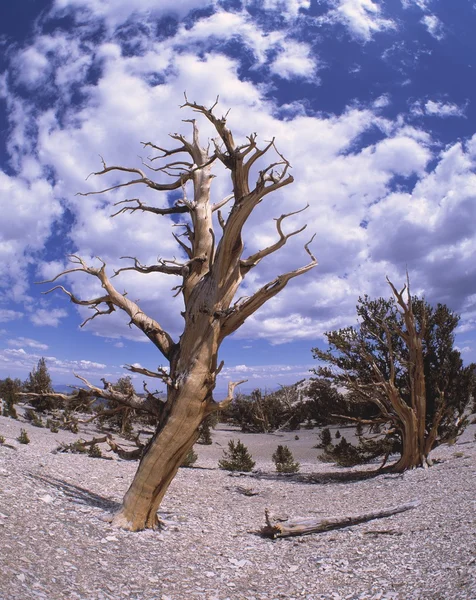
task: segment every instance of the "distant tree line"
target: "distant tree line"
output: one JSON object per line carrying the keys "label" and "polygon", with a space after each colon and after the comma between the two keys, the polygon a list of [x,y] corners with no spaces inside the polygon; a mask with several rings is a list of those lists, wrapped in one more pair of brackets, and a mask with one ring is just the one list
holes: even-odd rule
{"label": "distant tree line", "polygon": [[[445,305],[432,306],[422,299],[410,295],[408,283],[400,293],[391,283],[393,297],[373,300],[364,295],[357,304],[358,326],[327,332],[328,349],[315,348],[311,351],[320,364],[313,372],[315,377],[271,391],[255,389],[249,395],[237,394],[227,408],[220,413],[220,420],[239,426],[244,433],[269,433],[281,430],[293,431],[303,427],[326,427],[333,424],[354,424],[359,444],[350,444],[344,436],[335,443],[329,437],[329,430],[323,430],[319,447],[324,450],[324,458],[348,465],[365,461],[399,452],[400,458],[394,466],[397,471],[431,463],[429,453],[439,444],[456,440],[468,423],[468,415],[475,410],[475,364],[464,365],[459,351],[454,345],[454,334],[460,318]],[[41,358],[24,382],[9,377],[0,381],[3,416],[17,418],[16,404],[24,399],[32,406],[23,415],[35,425],[50,427],[53,431],[59,427],[77,431],[77,413],[90,413],[102,428],[136,440],[139,449],[132,453],[136,458],[145,444],[138,441],[140,426],[155,425],[160,412],[158,392],[151,394],[144,383],[144,394],[138,396],[130,377],[122,377],[114,384],[103,381],[105,390],[112,389],[115,393],[106,401],[102,392],[96,397],[93,390],[79,390],[71,395],[55,393],[45,359]],[[205,418],[199,428],[198,444],[212,444],[211,431],[218,423],[218,413]],[[154,403],[154,411],[143,411],[144,399]],[[116,392],[131,400],[125,404],[115,400]],[[45,412],[53,415],[44,424],[42,417]],[[363,436],[363,425],[373,437]],[[131,407],[139,396],[138,409]]]}

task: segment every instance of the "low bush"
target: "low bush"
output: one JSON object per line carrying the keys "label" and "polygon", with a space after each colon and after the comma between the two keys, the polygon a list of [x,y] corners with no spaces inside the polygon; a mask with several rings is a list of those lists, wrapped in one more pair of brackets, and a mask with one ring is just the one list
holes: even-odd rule
{"label": "low bush", "polygon": [[195,462],[197,461],[198,457],[197,453],[191,448],[188,452],[183,461],[181,466],[184,467],[192,467]]}
{"label": "low bush", "polygon": [[22,444],[29,444],[30,442],[29,436],[28,435],[25,429],[21,429],[20,434],[17,438],[17,441]]}
{"label": "low bush", "polygon": [[319,434],[319,440],[318,444],[315,445],[314,448],[323,449],[325,448],[332,443],[332,436],[330,431],[329,428],[324,428]]}
{"label": "low bush", "polygon": [[43,428],[44,426],[43,420],[41,418],[35,410],[29,408],[25,411],[24,415],[26,420],[30,422],[32,426]]}
{"label": "low bush", "polygon": [[285,445],[278,445],[277,450],[273,453],[272,458],[275,465],[278,473],[294,473],[298,472],[300,467],[299,463],[294,461],[293,455],[290,449]]}
{"label": "low bush", "polygon": [[223,450],[223,459],[219,461],[218,466],[222,469],[230,471],[239,471],[248,472],[252,471],[255,465],[255,461],[254,461],[246,446],[239,440],[235,443],[234,439],[228,442],[228,450]]}
{"label": "low bush", "polygon": [[92,444],[89,449],[88,452],[88,456],[92,458],[102,458],[102,454],[101,450],[97,444]]}

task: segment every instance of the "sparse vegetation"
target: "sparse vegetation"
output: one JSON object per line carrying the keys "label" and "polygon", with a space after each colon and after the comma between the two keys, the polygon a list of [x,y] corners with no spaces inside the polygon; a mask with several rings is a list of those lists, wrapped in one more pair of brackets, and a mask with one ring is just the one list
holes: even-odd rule
{"label": "sparse vegetation", "polygon": [[197,461],[198,457],[197,453],[191,448],[188,452],[183,461],[181,466],[184,467],[188,468],[193,466],[196,461]]}
{"label": "sparse vegetation", "polygon": [[276,450],[272,456],[273,461],[275,464],[277,472],[282,473],[294,473],[298,472],[300,467],[299,463],[294,461],[293,455],[290,449],[285,445],[278,445]]}
{"label": "sparse vegetation", "polygon": [[16,410],[15,405],[19,400],[19,393],[22,389],[22,385],[20,380],[8,377],[4,380],[0,380],[0,398],[2,398],[2,416],[17,419],[18,417]]}
{"label": "sparse vegetation", "polygon": [[253,459],[246,446],[239,440],[235,443],[234,439],[228,442],[228,450],[223,450],[223,457],[218,464],[221,469],[232,471],[236,471],[251,472],[255,466],[255,462]]}
{"label": "sparse vegetation", "polygon": [[89,449],[88,452],[88,456],[92,458],[102,458],[102,454],[101,450],[97,444],[92,444]]}
{"label": "sparse vegetation", "polygon": [[319,434],[319,440],[318,444],[316,444],[315,448],[324,449],[329,445],[332,444],[332,435],[329,428],[323,428],[321,432]]}
{"label": "sparse vegetation", "polygon": [[0,435],[0,445],[3,445],[5,443],[6,439],[3,435]]}
{"label": "sparse vegetation", "polygon": [[42,419],[35,410],[31,409],[26,409],[24,415],[25,419],[30,422],[33,426],[37,427],[42,428],[45,426],[43,421]]}
{"label": "sparse vegetation", "polygon": [[37,367],[32,370],[24,384],[24,391],[33,395],[28,399],[34,409],[40,412],[44,412],[49,411],[57,407],[58,403],[54,396],[49,395],[54,393],[51,378],[48,371],[45,358],[42,357],[38,362]]}
{"label": "sparse vegetation", "polygon": [[197,443],[201,445],[211,445],[212,443],[211,431],[212,425],[212,419],[213,415],[209,415],[209,416],[205,418],[202,422],[199,427],[199,435]]}
{"label": "sparse vegetation", "polygon": [[17,441],[21,444],[29,444],[30,442],[29,436],[28,435],[25,429],[22,428],[20,432],[20,434],[17,438]]}
{"label": "sparse vegetation", "polygon": [[[300,423],[306,419],[305,406],[301,399],[298,383],[290,386],[284,386],[273,392],[269,392],[256,389],[249,395],[237,394],[230,408],[224,413],[224,417],[241,427],[242,431],[246,433],[263,433],[272,432],[278,429],[294,430],[299,429]],[[311,427],[315,426],[311,422]]]}

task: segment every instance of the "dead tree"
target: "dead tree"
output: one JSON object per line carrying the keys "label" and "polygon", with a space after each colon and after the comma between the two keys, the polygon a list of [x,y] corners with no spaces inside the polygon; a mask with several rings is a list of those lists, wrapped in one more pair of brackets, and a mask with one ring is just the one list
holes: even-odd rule
{"label": "dead tree", "polygon": [[[244,277],[265,258],[283,247],[290,238],[305,229],[284,233],[283,220],[305,209],[284,214],[276,220],[277,238],[276,243],[245,257],[242,230],[254,209],[270,194],[292,183],[289,162],[277,151],[273,139],[258,149],[256,134],[251,134],[242,145],[236,143],[224,117],[218,118],[214,113],[217,102],[210,109],[186,99],[184,106],[209,120],[218,135],[209,149],[201,145],[196,120],[190,120],[193,135],[190,140],[178,133],[170,136],[178,145],[168,150],[149,142],[142,144],[156,153],[146,165],[153,173],[170,178],[165,184],[149,178],[143,169],[104,165],[96,176],[123,173],[133,176],[126,181],[86,195],[111,191],[130,186],[143,185],[160,192],[183,191],[182,198],[170,206],[161,209],[147,204],[138,199],[123,199],[114,215],[138,212],[160,216],[182,214],[185,219],[182,235],[173,234],[184,257],[183,261],[160,259],[153,265],[143,265],[137,257],[126,257],[133,263],[114,272],[113,278],[124,271],[167,274],[181,278],[176,291],[184,297],[183,332],[176,342],[153,317],[145,314],[140,306],[115,288],[102,261],[99,267],[89,266],[80,256],[72,256],[73,268],[66,270],[49,282],[69,273],[84,273],[99,280],[104,292],[96,298],[81,299],[61,286],[54,287],[66,293],[74,304],[88,307],[94,312],[83,324],[99,316],[109,314],[119,309],[128,315],[131,325],[142,331],[168,362],[168,368],[159,368],[155,371],[129,366],[130,371],[161,379],[167,385],[167,400],[154,435],[145,449],[133,481],[124,498],[123,505],[112,521],[117,526],[133,531],[158,527],[157,512],[163,497],[188,451],[197,439],[199,425],[207,415],[228,405],[232,400],[234,388],[241,382],[229,382],[228,397],[221,403],[214,402],[213,391],[223,363],[218,364],[218,351],[223,340],[238,329],[246,319],[282,290],[290,280],[311,270],[317,263],[307,243],[304,247],[311,260],[305,266],[279,275],[250,296],[236,299],[238,289]],[[217,160],[230,172],[233,193],[214,205],[210,201],[210,189],[213,178],[212,167]],[[258,171],[254,184],[251,180],[257,161],[270,151],[274,151],[277,159]],[[113,389],[99,390],[115,400],[140,410],[137,404],[140,399],[120,397]],[[231,208],[227,217],[220,211],[227,203]],[[191,184],[194,196],[188,198],[185,190]],[[215,232],[214,214],[219,225],[219,234]],[[86,382],[90,389],[98,390]]]}

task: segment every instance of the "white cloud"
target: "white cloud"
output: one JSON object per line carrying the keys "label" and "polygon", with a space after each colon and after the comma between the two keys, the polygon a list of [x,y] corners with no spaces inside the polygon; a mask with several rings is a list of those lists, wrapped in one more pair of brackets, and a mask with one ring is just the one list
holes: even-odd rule
{"label": "white cloud", "polygon": [[307,79],[311,79],[315,73],[316,65],[315,58],[311,56],[310,47],[306,44],[292,41],[283,42],[278,55],[270,65],[271,72],[280,76],[281,78],[289,80],[298,77],[303,77]]}
{"label": "white cloud", "polygon": [[417,100],[411,106],[411,114],[417,117],[425,116],[446,118],[449,117],[465,117],[465,112],[467,105],[459,106],[454,103],[436,100],[429,100],[425,101]]}
{"label": "white cloud", "polygon": [[425,26],[430,35],[439,41],[444,38],[444,28],[442,23],[436,15],[426,15],[420,20]]}
{"label": "white cloud", "polygon": [[77,21],[89,24],[92,17],[103,19],[109,28],[113,29],[126,22],[135,14],[153,18],[166,14],[173,14],[183,18],[190,10],[214,4],[214,2],[204,2],[200,0],[166,0],[161,0],[158,4],[157,0],[137,0],[133,3],[128,0],[115,0],[114,4],[101,0],[55,0],[52,13],[60,15],[68,12],[74,15]]}
{"label": "white cloud", "polygon": [[31,348],[39,350],[48,350],[48,345],[37,341],[30,338],[20,337],[15,339],[9,339],[6,343],[10,346],[21,348],[25,346]]}
{"label": "white cloud", "polygon": [[8,309],[0,309],[0,322],[8,322],[22,318],[25,314],[21,312]]}
{"label": "white cloud", "polygon": [[[83,376],[97,379],[103,376],[107,376],[114,380],[123,374],[119,367],[109,367],[105,364],[87,360],[66,360],[58,358],[54,356],[46,356],[42,354],[28,352],[23,349],[7,348],[9,349],[0,349],[0,369],[11,376],[25,378],[30,371],[37,366],[39,359],[45,357],[47,367],[52,376],[53,383],[66,382],[74,381],[73,372]],[[110,372],[104,373],[108,368]]]}
{"label": "white cloud", "polygon": [[[252,252],[277,239],[273,218],[309,203],[309,210],[288,220],[285,232],[309,224],[306,233],[290,240],[285,251],[268,258],[245,280],[242,292],[247,295],[283,271],[294,269],[308,260],[302,245],[316,232],[313,248],[320,264],[251,318],[238,335],[242,338],[260,337],[276,344],[298,338],[315,339],[329,329],[353,322],[355,301],[362,292],[388,295],[384,275],[400,279],[410,258],[420,271],[428,263],[431,267],[422,284],[430,291],[438,288],[437,261],[453,259],[456,273],[471,268],[466,228],[474,221],[471,209],[471,154],[462,147],[448,150],[430,174],[426,172],[432,153],[431,134],[406,124],[404,116],[389,122],[380,116],[389,99],[385,94],[368,106],[349,108],[339,115],[308,115],[304,103],[289,105],[286,122],[276,118],[276,106],[262,93],[270,88],[240,79],[240,62],[219,53],[221,44],[233,35],[253,57],[255,69],[269,70],[285,78],[314,78],[318,63],[306,44],[289,37],[288,30],[263,30],[245,11],[231,13],[219,8],[212,16],[202,18],[158,43],[144,35],[142,52],[131,57],[112,37],[93,46],[71,43],[71,56],[64,52],[68,39],[56,35],[52,43],[36,39],[31,47],[46,56],[54,46],[62,56],[48,82],[59,98],[42,112],[10,94],[10,115],[15,123],[9,148],[19,172],[17,178],[0,174],[12,203],[12,222],[4,230],[14,232],[14,243],[0,265],[19,263],[13,257],[26,256],[43,247],[55,218],[61,215],[60,197],[75,219],[67,241],[89,264],[98,255],[107,262],[109,274],[124,264],[119,256],[136,256],[143,264],[153,264],[158,258],[181,258],[171,234],[171,220],[136,214],[109,219],[114,203],[130,196],[133,188],[101,196],[79,197],[73,195],[127,180],[126,176],[83,179],[90,172],[100,169],[99,152],[109,164],[140,166],[137,154],[148,155],[138,144],[142,139],[169,145],[168,133],[175,130],[190,135],[190,125],[180,121],[192,115],[178,108],[184,88],[190,98],[210,105],[220,93],[219,115],[232,106],[228,121],[238,141],[253,131],[259,132],[259,144],[275,135],[278,147],[291,161],[296,183],[264,201],[250,220],[246,232],[247,252]],[[182,325],[180,299],[171,300],[171,288],[179,282],[173,277],[122,273],[114,282],[177,337]],[[343,23],[354,37],[367,42],[378,32],[396,26],[383,16],[379,4],[370,0],[340,0],[333,3],[327,22]],[[56,0],[56,10],[82,8],[82,20],[104,17],[111,28],[128,19],[134,11],[166,10],[171,4],[117,2],[114,6],[95,0]],[[148,341],[141,333],[128,327],[128,319],[117,312],[88,323],[88,330],[123,347],[121,339]],[[85,300],[102,292],[96,280],[83,273],[65,276],[64,284]],[[30,318],[36,324],[57,326],[67,311],[42,305]],[[230,179],[219,167],[211,188],[214,201],[230,193]],[[51,278],[66,267],[61,261],[41,262],[35,261],[43,278]],[[412,193],[394,186],[395,176],[405,178],[416,174],[421,180]],[[81,86],[82,105],[64,109],[70,94],[69,80]],[[139,187],[133,192],[146,202],[162,205],[168,198]],[[25,269],[4,273],[4,281],[26,282]],[[84,75],[92,63],[102,72],[93,86]],[[308,6],[297,0],[287,4],[290,19]],[[205,141],[211,133],[210,125],[199,121]],[[426,114],[435,108],[430,100],[418,106]],[[284,6],[277,0],[269,0],[265,7],[271,10]],[[81,308],[78,323],[93,314],[86,308]],[[38,84],[40,75],[28,74],[29,86]],[[54,183],[48,183],[43,173],[54,170]],[[31,134],[31,123],[38,127],[38,139]],[[435,245],[441,246],[444,256],[435,255]],[[451,112],[449,102],[437,110]],[[374,142],[362,145],[368,134]]]}
{"label": "white cloud", "polygon": [[68,315],[67,311],[63,309],[47,309],[39,308],[34,314],[30,315],[30,319],[32,323],[38,326],[48,326],[57,327],[62,319]]}
{"label": "white cloud", "polygon": [[375,34],[385,30],[397,28],[395,22],[381,16],[381,9],[379,5],[372,0],[333,0],[329,3],[336,6],[324,16],[320,18],[320,22],[334,23],[338,22],[344,25],[352,36],[365,42],[370,41]]}
{"label": "white cloud", "polygon": [[311,4],[310,0],[264,0],[263,7],[267,10],[272,10],[277,11],[288,18],[296,18],[299,14],[301,10],[307,10],[310,8]]}
{"label": "white cloud", "polygon": [[3,210],[0,222],[0,237],[3,241],[0,245],[0,288],[7,290],[10,297],[18,301],[22,300],[28,285],[26,269],[31,260],[32,253],[42,248],[50,234],[53,223],[62,213],[60,203],[53,197],[51,185],[45,180],[39,179],[30,182],[22,177],[10,176],[0,170],[0,196],[8,199],[8,210]]}
{"label": "white cloud", "polygon": [[441,102],[429,100],[425,104],[425,113],[430,116],[449,117],[463,117],[465,113],[465,107],[461,107],[453,103],[447,102]]}

